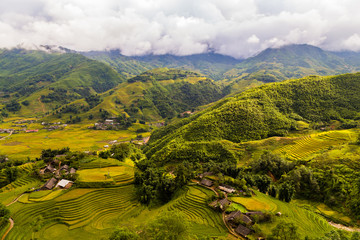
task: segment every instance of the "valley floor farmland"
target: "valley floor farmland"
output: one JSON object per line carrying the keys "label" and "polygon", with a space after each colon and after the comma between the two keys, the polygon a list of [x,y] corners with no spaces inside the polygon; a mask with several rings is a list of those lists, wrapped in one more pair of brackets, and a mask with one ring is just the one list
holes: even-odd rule
{"label": "valley floor farmland", "polygon": [[[35,129],[41,129],[37,132],[29,133],[21,132],[17,134],[13,134],[2,141],[0,141],[0,154],[6,155],[11,159],[25,159],[30,156],[31,158],[38,157],[43,149],[53,148],[54,149],[68,147],[73,151],[97,151],[103,149],[105,145],[109,145],[109,142],[116,140],[119,142],[124,141],[129,141],[136,138],[136,134],[132,131],[128,130],[117,131],[105,130],[99,130],[87,129],[87,126],[83,125],[70,125],[61,130],[47,131],[49,130],[42,130],[41,124],[35,124],[30,128]],[[0,126],[0,128],[4,128],[8,126]],[[144,136],[148,133],[145,133]]]}

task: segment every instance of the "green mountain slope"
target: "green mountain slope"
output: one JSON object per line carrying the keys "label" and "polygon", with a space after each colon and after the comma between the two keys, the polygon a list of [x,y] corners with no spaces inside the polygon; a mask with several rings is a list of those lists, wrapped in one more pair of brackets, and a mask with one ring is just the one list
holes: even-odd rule
{"label": "green mountain slope", "polygon": [[360,88],[360,74],[347,74],[333,77],[309,77],[304,79],[287,81],[280,83],[267,84],[247,91],[230,98],[223,99],[213,106],[190,118],[156,131],[152,134],[150,142],[145,151],[148,157],[161,162],[200,159],[208,161],[212,155],[214,160],[235,159],[234,149],[239,142],[266,138],[273,136],[285,136],[289,131],[297,129],[297,121],[304,121],[309,123],[322,122],[329,122],[334,119],[344,123],[350,119],[358,119],[360,110],[360,97],[357,93]]}
{"label": "green mountain slope", "polygon": [[[77,114],[84,119],[92,115],[93,118],[103,118],[106,111],[106,116],[112,116],[125,115],[125,117],[145,121],[155,121],[172,118],[183,112],[194,110],[196,107],[210,103],[218,100],[224,96],[222,87],[212,80],[193,72],[166,68],[161,68],[145,72],[120,84],[111,90],[99,95],[100,100],[96,105],[90,106],[86,99],[81,99],[67,105],[76,106]],[[60,115],[63,115],[64,111],[59,111],[52,117],[56,118]]]}
{"label": "green mountain slope", "polygon": [[82,53],[84,56],[110,64],[116,70],[125,77],[132,77],[150,69],[166,67],[169,68],[176,68],[200,72],[215,80],[219,80],[223,79],[223,74],[230,69],[234,67],[234,65],[242,61],[228,56],[213,53],[197,54],[186,56],[162,55],[156,55],[136,56],[130,57],[122,55],[119,51],[109,51],[107,52],[88,52]]}
{"label": "green mountain slope", "polygon": [[114,87],[124,80],[121,76],[107,65],[87,58],[79,54],[68,53],[64,54],[54,53],[50,54],[42,51],[29,51],[21,49],[15,49],[11,50],[4,50],[0,55],[0,89],[3,94],[3,103],[6,104],[13,100],[28,102],[27,106],[20,110],[20,115],[25,115],[30,112],[38,111],[43,112],[47,111],[57,105],[88,96],[89,94],[101,93]]}
{"label": "green mountain slope", "polygon": [[[353,61],[347,61],[348,55],[339,53],[337,54],[320,49],[320,48],[304,44],[302,45],[290,45],[279,48],[271,48],[267,49],[255,56],[247,59],[237,65],[225,74],[227,77],[236,79],[240,78],[249,80],[254,79],[264,82],[273,82],[293,78],[298,78],[311,75],[319,75],[323,76],[328,75],[334,75],[344,73],[352,72],[355,70],[355,66],[359,66],[360,64],[359,58],[353,57]],[[354,57],[360,54],[353,53]]]}

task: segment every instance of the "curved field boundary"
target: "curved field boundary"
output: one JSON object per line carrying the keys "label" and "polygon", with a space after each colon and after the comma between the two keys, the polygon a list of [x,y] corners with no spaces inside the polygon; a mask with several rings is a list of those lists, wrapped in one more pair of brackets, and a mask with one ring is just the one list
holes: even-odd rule
{"label": "curved field boundary", "polygon": [[136,209],[138,203],[135,196],[135,190],[133,185],[121,186],[123,187],[101,189],[95,190],[84,194],[74,198],[66,199],[66,194],[61,196],[62,201],[56,201],[57,199],[50,200],[43,202],[26,204],[19,210],[13,214],[14,220],[18,223],[15,227],[16,231],[11,231],[7,239],[20,239],[29,238],[29,234],[33,233],[35,227],[39,228],[39,233],[46,230],[46,226],[52,226],[48,223],[54,222],[66,224],[69,228],[69,230],[83,227],[89,225],[98,229],[102,229],[113,226],[108,223],[113,219],[124,219]]}
{"label": "curved field boundary", "polygon": [[352,140],[351,132],[346,130],[342,130],[338,131],[333,131],[315,134],[310,135],[302,137],[298,140],[291,144],[283,146],[275,151],[275,152],[284,154],[290,158],[297,160],[304,159],[312,154],[335,145],[343,144]]}
{"label": "curved field boundary", "polygon": [[4,234],[1,239],[2,240],[4,240],[8,234],[12,229],[14,225],[14,222],[12,218],[9,218],[10,224],[9,228],[8,229]]}

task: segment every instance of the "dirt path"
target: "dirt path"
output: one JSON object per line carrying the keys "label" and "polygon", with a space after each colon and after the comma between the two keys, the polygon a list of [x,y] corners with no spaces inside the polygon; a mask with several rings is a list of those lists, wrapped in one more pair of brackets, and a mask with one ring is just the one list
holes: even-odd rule
{"label": "dirt path", "polygon": [[9,218],[10,224],[9,228],[8,229],[4,234],[1,239],[2,240],[4,240],[9,232],[10,232],[14,225],[14,222],[12,218]]}
{"label": "dirt path", "polygon": [[43,113],[45,113],[46,112],[45,107],[43,103],[44,102],[41,102],[40,96],[37,100],[38,100],[41,106]]}
{"label": "dirt path", "polygon": [[24,193],[20,195],[13,200],[13,201],[6,205],[7,206],[9,206],[18,201],[18,200]]}
{"label": "dirt path", "polygon": [[0,140],[4,140],[12,135],[13,131],[11,131],[9,135],[4,137],[5,138],[1,138]]}
{"label": "dirt path", "polygon": [[347,231],[352,232],[360,232],[360,228],[356,228],[344,226],[345,225],[335,223],[330,221],[331,222],[328,222],[330,225],[338,229]]}
{"label": "dirt path", "polygon": [[[12,229],[14,225],[15,224],[13,219],[11,217],[9,218],[10,224],[10,225],[8,229],[4,234],[1,239],[2,240],[4,240],[8,234]],[[5,206],[9,206],[18,201],[18,199],[24,194],[22,194],[20,195],[11,202]]]}
{"label": "dirt path", "polygon": [[[228,225],[225,218],[225,212],[222,212],[222,219],[224,224],[228,230],[230,234],[234,236],[239,239],[245,239],[241,237],[235,233],[233,229],[229,226]],[[202,185],[201,185],[199,181],[195,180],[192,181],[195,182],[200,186],[204,187],[211,190],[215,193],[217,197],[219,197],[219,193],[213,188]],[[225,198],[227,199],[227,194],[225,194]]]}

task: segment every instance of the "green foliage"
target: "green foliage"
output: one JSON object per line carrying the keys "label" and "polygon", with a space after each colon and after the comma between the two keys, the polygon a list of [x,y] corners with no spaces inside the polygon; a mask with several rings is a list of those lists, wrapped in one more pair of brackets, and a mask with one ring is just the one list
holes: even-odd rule
{"label": "green foliage", "polygon": [[277,190],[278,191],[275,185],[271,185],[269,189],[269,195],[275,198],[276,198],[277,194]]}
{"label": "green foliage", "polygon": [[23,101],[20,103],[25,106],[29,106],[30,102],[27,100]]}
{"label": "green foliage", "polygon": [[266,174],[271,173],[276,179],[280,179],[283,174],[287,173],[295,167],[295,163],[294,162],[290,162],[285,160],[278,155],[276,155],[268,151],[261,155],[261,156],[258,160],[254,160],[251,164],[252,170],[256,173],[261,173]]}
{"label": "green foliage", "polygon": [[8,222],[8,220],[10,216],[10,210],[6,208],[7,207],[2,204],[0,204],[0,229],[2,229]]}
{"label": "green foliage", "polygon": [[189,235],[189,224],[185,216],[181,213],[177,211],[173,211],[169,212],[163,212],[154,220],[147,225],[146,229],[146,233],[147,239],[158,240],[165,240],[163,239],[172,240],[178,240],[187,239]]}
{"label": "green foliage", "polygon": [[[232,98],[225,99],[192,117],[183,120],[156,132],[151,137],[148,145],[144,150],[148,158],[163,160],[165,154],[169,156],[178,151],[174,146],[193,146],[191,151],[195,153],[199,146],[194,142],[227,140],[235,143],[245,141],[260,139],[275,136],[284,136],[289,131],[296,130],[296,119],[300,117],[309,122],[325,122],[333,120],[356,119],[360,110],[360,97],[356,92],[360,87],[359,74],[347,74],[338,76],[325,78],[311,77],[305,79],[288,81],[280,83],[270,84],[255,88],[239,94]],[[278,172],[277,177],[281,176],[282,172]]]}
{"label": "green foliage", "polygon": [[134,240],[139,239],[139,237],[138,235],[127,228],[121,228],[114,231],[109,238],[109,240]]}
{"label": "green foliage", "polygon": [[279,199],[286,202],[290,202],[291,201],[293,196],[295,192],[295,188],[290,183],[286,182],[284,183],[282,183],[279,187]]}
{"label": "green foliage", "polygon": [[276,227],[272,229],[272,233],[270,237],[268,238],[271,240],[300,240],[299,234],[296,232],[298,231],[296,226],[294,223],[280,222]]}
{"label": "green foliage", "polygon": [[21,108],[21,106],[17,101],[13,100],[11,102],[6,104],[5,107],[6,110],[10,112],[16,112],[20,110]]}

